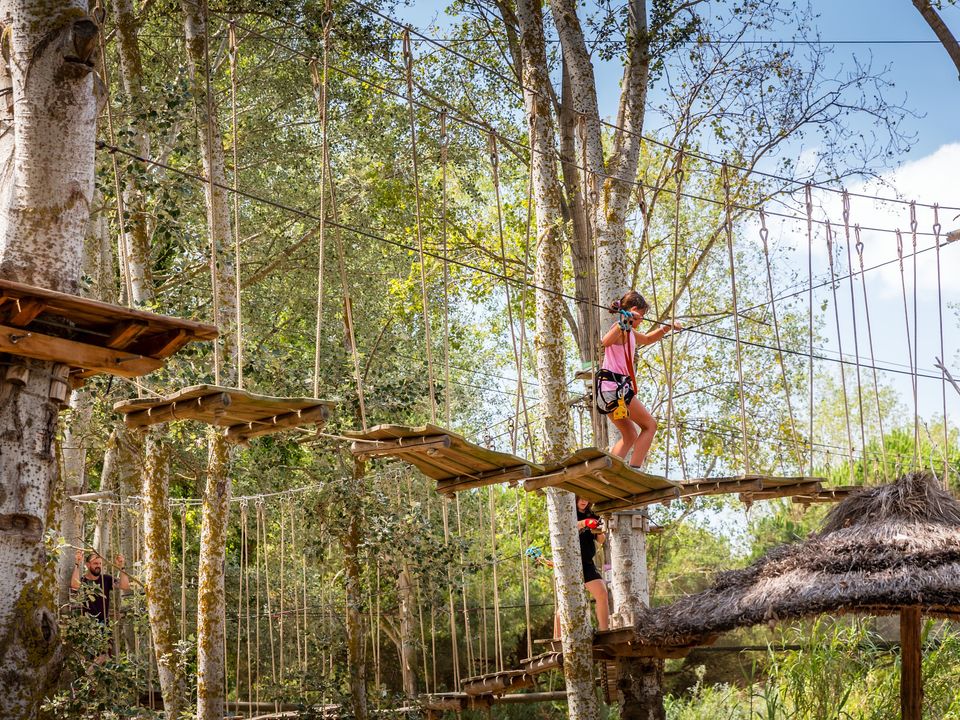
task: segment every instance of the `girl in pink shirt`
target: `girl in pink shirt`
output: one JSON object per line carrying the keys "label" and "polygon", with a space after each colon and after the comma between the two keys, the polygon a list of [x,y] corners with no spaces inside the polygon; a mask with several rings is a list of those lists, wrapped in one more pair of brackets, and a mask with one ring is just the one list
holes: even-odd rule
{"label": "girl in pink shirt", "polygon": [[681,325],[676,322],[662,326],[648,333],[640,332],[637,328],[649,308],[648,303],[638,292],[631,290],[612,305],[609,311],[618,314],[618,322],[612,325],[602,339],[604,358],[596,378],[595,396],[600,413],[611,415],[611,420],[621,434],[621,439],[610,449],[613,455],[625,458],[632,447],[631,468],[640,469],[645,460],[657,428],[657,422],[640,401],[636,399],[636,383],[633,366],[633,360],[637,344],[650,345],[660,340],[671,330],[680,331]]}

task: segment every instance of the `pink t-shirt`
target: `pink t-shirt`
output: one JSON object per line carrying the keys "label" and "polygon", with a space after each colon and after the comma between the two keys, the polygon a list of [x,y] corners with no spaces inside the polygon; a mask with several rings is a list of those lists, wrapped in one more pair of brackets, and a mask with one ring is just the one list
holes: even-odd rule
{"label": "pink t-shirt", "polygon": [[[627,362],[628,355],[632,364],[636,345],[636,333],[632,329],[628,333],[626,345],[616,344],[605,347],[603,360],[600,368],[625,376],[630,376],[630,371]],[[616,389],[616,384],[609,381],[603,381],[600,388],[605,391]]]}

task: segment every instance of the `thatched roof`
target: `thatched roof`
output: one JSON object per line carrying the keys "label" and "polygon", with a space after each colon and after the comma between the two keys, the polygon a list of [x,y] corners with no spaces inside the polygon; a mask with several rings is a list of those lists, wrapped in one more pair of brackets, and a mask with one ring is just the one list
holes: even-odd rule
{"label": "thatched roof", "polygon": [[823,530],[804,541],[775,548],[748,568],[718,574],[712,587],[667,606],[648,611],[636,624],[637,639],[642,645],[679,646],[696,644],[707,637],[736,628],[827,613],[887,614],[907,605],[920,605],[928,615],[953,616],[960,612],[960,504],[930,473],[912,473],[892,484],[862,489],[838,504],[826,518]]}

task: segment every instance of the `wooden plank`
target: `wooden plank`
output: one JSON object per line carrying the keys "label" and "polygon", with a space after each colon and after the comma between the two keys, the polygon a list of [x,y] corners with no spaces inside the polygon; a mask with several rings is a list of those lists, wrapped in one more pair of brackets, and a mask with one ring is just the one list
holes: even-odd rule
{"label": "wooden plank", "polygon": [[689,483],[685,482],[681,483],[681,497],[688,498],[721,494],[731,494],[737,492],[762,490],[763,485],[759,479],[745,479],[738,478],[713,481],[706,481]]}
{"label": "wooden plank", "polygon": [[740,494],[739,498],[742,502],[749,503],[759,500],[772,499],[797,495],[810,494],[814,494],[818,491],[820,486],[819,482],[811,482],[794,485],[787,485]]}
{"label": "wooden plank", "polygon": [[62,338],[58,338],[31,331],[0,325],[0,351],[20,356],[62,363],[89,371],[100,372],[127,377],[135,377],[147,374],[163,366],[163,361],[117,350],[102,348]]}
{"label": "wooden plank", "polygon": [[129,319],[139,319],[147,321],[152,328],[178,327],[189,331],[192,337],[202,340],[211,340],[217,337],[218,332],[215,326],[195,321],[165,316],[102,302],[78,296],[28,285],[8,280],[0,280],[0,292],[5,297],[13,299],[35,299],[45,301],[47,307],[46,312],[75,320],[79,323],[113,326],[118,321]]}
{"label": "wooden plank", "polygon": [[598,513],[607,513],[627,509],[635,508],[667,501],[671,501],[680,497],[680,488],[672,487],[659,490],[655,490],[645,493],[628,497],[626,501],[622,500],[612,500],[594,504],[594,511]]}
{"label": "wooden plank", "polygon": [[244,423],[230,426],[224,431],[224,435],[233,442],[244,442],[257,437],[278,432],[296,427],[302,424],[321,424],[330,416],[330,408],[324,404],[311,408],[299,409],[294,411]]}
{"label": "wooden plank", "polygon": [[516,467],[479,473],[472,478],[463,480],[458,478],[438,481],[437,486],[437,491],[445,495],[451,495],[457,492],[493,484],[496,484],[529,478],[533,472],[529,465],[522,465]]}
{"label": "wooden plank", "polygon": [[461,683],[463,691],[469,695],[483,695],[487,694],[513,692],[520,689],[534,686],[535,682],[532,676],[523,671],[507,671],[481,680],[466,679]]}
{"label": "wooden plank", "polygon": [[595,472],[588,475],[580,476],[559,486],[595,503],[609,500],[626,499],[631,493],[622,491],[605,480],[600,473]]}
{"label": "wooden plank", "polygon": [[124,425],[129,428],[137,428],[175,420],[192,419],[201,419],[212,412],[223,411],[230,406],[232,400],[228,393],[216,393],[179,402],[175,401],[136,412],[125,414]]}
{"label": "wooden plank", "polygon": [[522,668],[527,672],[531,674],[538,674],[553,669],[558,668],[562,666],[563,657],[562,652],[548,652],[530,658],[522,659],[521,664]]}
{"label": "wooden plank", "polygon": [[148,325],[145,321],[139,320],[130,320],[118,324],[114,329],[104,344],[107,348],[122,349],[148,329]]}
{"label": "wooden plank", "polygon": [[613,463],[610,457],[604,456],[559,469],[554,472],[548,472],[543,475],[524,481],[524,488],[528,491],[533,491],[549,486],[556,486],[580,476],[589,474],[597,470],[611,467]]}
{"label": "wooden plank", "polygon": [[400,438],[389,441],[354,441],[350,446],[351,453],[358,457],[366,458],[396,455],[401,455],[409,451],[418,451],[430,448],[448,448],[452,442],[449,435],[434,435],[425,437],[412,439]]}
{"label": "wooden plank", "polygon": [[900,610],[901,681],[900,691],[902,720],[922,720],[922,660],[921,633],[922,615],[920,606],[906,606]]}

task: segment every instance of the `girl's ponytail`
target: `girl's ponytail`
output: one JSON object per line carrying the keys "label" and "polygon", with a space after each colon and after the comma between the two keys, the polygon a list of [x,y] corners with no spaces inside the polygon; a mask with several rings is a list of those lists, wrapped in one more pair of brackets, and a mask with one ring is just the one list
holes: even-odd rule
{"label": "girl's ponytail", "polygon": [[647,310],[650,306],[640,293],[634,290],[630,290],[620,299],[613,302],[608,309],[608,313],[617,314],[621,309],[628,310],[635,308],[641,310]]}
{"label": "girl's ponytail", "polygon": [[622,300],[616,300],[607,308],[609,313],[614,314],[618,313],[622,306]]}

